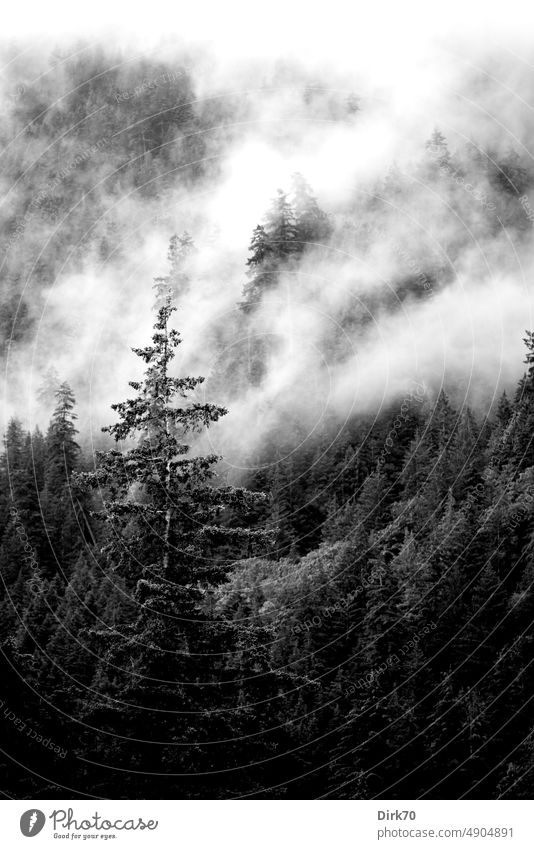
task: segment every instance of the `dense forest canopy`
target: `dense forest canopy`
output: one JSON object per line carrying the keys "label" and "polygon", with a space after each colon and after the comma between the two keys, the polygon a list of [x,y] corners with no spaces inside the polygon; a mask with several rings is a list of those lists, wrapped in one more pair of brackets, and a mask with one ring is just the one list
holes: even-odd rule
{"label": "dense forest canopy", "polygon": [[190,58],[129,58],[81,45],[26,64],[15,59],[8,65],[0,143],[3,153],[1,332],[6,420],[0,472],[0,640],[3,662],[2,722],[7,738],[0,773],[15,797],[230,798],[519,798],[531,796],[534,756],[531,718],[534,507],[534,342],[524,281],[531,267],[533,167],[521,149],[481,127],[478,141],[435,126],[366,174],[363,165],[332,160],[382,119],[381,107],[346,83],[322,84],[298,67],[277,67],[252,95],[210,95]]}

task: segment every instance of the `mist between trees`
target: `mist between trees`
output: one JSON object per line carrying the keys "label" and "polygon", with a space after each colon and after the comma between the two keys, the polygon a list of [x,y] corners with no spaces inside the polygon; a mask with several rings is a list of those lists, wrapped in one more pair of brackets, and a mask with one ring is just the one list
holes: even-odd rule
{"label": "mist between trees", "polygon": [[25,84],[20,84],[16,87],[16,91],[12,93],[6,93],[5,99],[0,101],[0,114],[8,116],[10,115],[14,104],[19,98],[23,97],[27,90]]}
{"label": "mist between trees", "polygon": [[432,283],[428,276],[424,272],[421,267],[414,258],[410,256],[405,247],[395,241],[392,245],[392,249],[401,257],[410,270],[416,277],[429,297],[432,297],[434,293]]}
{"label": "mist between trees", "polygon": [[[342,437],[333,438],[335,420],[299,451],[286,450],[286,460],[268,448],[257,458],[244,487],[228,486],[217,454],[191,453],[183,438],[225,418],[226,408],[202,399],[196,392],[203,378],[179,377],[172,370],[173,355],[182,342],[172,324],[172,300],[182,285],[194,246],[187,233],[172,239],[169,247],[169,274],[154,281],[156,319],[151,343],[133,350],[146,366],[143,378],[129,381],[135,397],[113,405],[119,420],[105,429],[118,445],[86,461],[76,441],[75,395],[66,382],[43,387],[56,402],[47,435],[24,433],[20,423],[12,421],[6,434],[2,470],[7,509],[0,550],[0,566],[7,591],[2,599],[3,651],[36,692],[44,695],[49,709],[61,708],[62,731],[55,723],[49,739],[83,763],[112,755],[126,771],[134,749],[152,776],[163,745],[173,773],[185,765],[193,778],[172,781],[172,793],[224,796],[211,747],[220,739],[220,766],[228,759],[228,745],[238,747],[234,787],[239,795],[254,786],[260,796],[265,781],[299,781],[305,794],[326,786],[337,793],[340,762],[355,743],[362,749],[356,779],[350,767],[340,767],[350,795],[373,792],[360,770],[372,773],[376,756],[363,742],[372,734],[382,734],[382,716],[377,707],[395,689],[400,701],[386,703],[398,723],[422,691],[430,699],[419,730],[462,694],[473,676],[494,673],[496,655],[518,638],[501,636],[486,655],[488,621],[504,621],[520,590],[523,606],[528,598],[523,570],[506,589],[509,562],[496,562],[495,537],[512,528],[503,521],[489,523],[485,512],[502,508],[502,494],[519,492],[529,474],[533,337],[526,336],[528,371],[513,403],[503,395],[492,427],[480,426],[472,412],[459,414],[444,393],[431,400],[424,384],[404,396],[369,432],[367,420],[356,416]],[[261,385],[266,342],[253,345],[222,362],[222,385],[232,376],[253,386]],[[316,735],[326,736],[318,760],[325,758],[327,779],[301,780],[302,763],[291,751],[314,742]],[[108,787],[98,766],[75,767],[82,786]],[[140,780],[136,774],[128,779],[129,789],[165,792],[169,778]],[[473,736],[476,706],[469,701],[454,730]],[[31,728],[38,727],[41,707],[31,698],[27,704]],[[272,767],[270,735],[276,733],[276,750],[284,761],[280,772]],[[287,422],[275,440],[275,452],[283,449]],[[148,732],[142,707],[158,719]],[[329,737],[335,741],[336,760],[329,766]],[[384,783],[401,778],[396,768],[384,774]],[[350,724],[338,727],[338,712],[347,714]],[[199,751],[196,735],[204,735],[209,745]],[[351,719],[367,717],[356,732]],[[257,286],[261,278],[256,266],[250,275]],[[268,342],[276,355],[277,338]],[[491,687],[481,698],[493,698]]]}
{"label": "mist between trees", "polygon": [[147,92],[151,92],[163,85],[176,82],[180,77],[172,72],[165,72],[154,78],[148,79],[144,79],[135,89],[118,91],[115,95],[115,101],[118,103],[130,100],[131,98],[139,96]]}
{"label": "mist between trees", "polygon": [[431,138],[427,144],[427,149],[429,153],[436,161],[441,171],[452,179],[468,193],[472,195],[483,207],[494,212],[497,208],[496,204],[489,199],[488,194],[470,183],[466,181],[466,175],[452,166],[451,161],[450,154],[447,147],[445,138],[439,131],[435,131]]}
{"label": "mist between trees", "polygon": [[[356,104],[347,81],[325,79],[320,86],[304,68],[246,69],[246,92],[215,78],[219,68],[171,59],[128,61],[89,48],[52,58],[33,87],[15,60],[8,72],[28,85],[2,129],[14,205],[1,207],[0,228],[8,245],[25,213],[32,210],[5,259],[0,336],[7,349],[5,403],[8,418],[0,467],[0,644],[10,721],[41,729],[73,762],[22,734],[8,736],[1,785],[17,798],[231,798],[531,798],[534,757],[531,702],[534,685],[532,663],[534,498],[534,337],[525,328],[530,293],[524,282],[533,266],[532,231],[519,198],[534,190],[531,161],[477,121],[470,127],[481,143],[467,142],[457,99],[441,99],[437,109],[414,116],[364,97]],[[534,130],[528,114],[517,137],[526,143]],[[485,215],[481,197],[496,209]]]}
{"label": "mist between trees", "polygon": [[527,195],[524,195],[518,199],[520,203],[525,212],[527,218],[534,226],[534,210],[533,210]]}
{"label": "mist between trees", "polygon": [[98,152],[100,152],[108,146],[110,142],[110,138],[104,137],[82,152],[76,155],[72,161],[65,167],[60,170],[54,180],[48,182],[41,186],[39,193],[34,196],[30,201],[29,205],[15,229],[8,239],[6,247],[6,253],[19,241],[28,225],[32,220],[41,206],[49,200],[53,194],[59,187],[62,181],[68,178],[81,164],[86,162]]}

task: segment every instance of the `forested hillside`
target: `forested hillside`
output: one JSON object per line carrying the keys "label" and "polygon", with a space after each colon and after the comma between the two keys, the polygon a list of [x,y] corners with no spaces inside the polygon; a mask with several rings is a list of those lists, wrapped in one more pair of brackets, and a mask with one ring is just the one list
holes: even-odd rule
{"label": "forested hillside", "polygon": [[[534,172],[515,150],[486,150],[465,141],[452,148],[437,128],[402,171],[393,163],[381,177],[326,207],[300,170],[278,189],[236,256],[197,199],[224,173],[224,159],[253,109],[239,98],[199,99],[187,63],[132,61],[81,48],[79,53],[55,53],[40,74],[22,78],[15,62],[2,132],[4,188],[0,227],[3,249],[1,309],[7,419],[0,469],[0,638],[2,656],[1,723],[4,739],[0,771],[4,792],[16,798],[531,798],[534,772],[532,636],[534,560],[534,334],[524,326],[524,352],[491,388],[480,371],[466,369],[468,348],[454,338],[451,373],[425,361],[414,371],[408,365],[383,392],[370,363],[377,326],[399,346],[412,315],[432,328],[432,303],[448,305],[463,274],[481,288],[489,253],[498,254],[502,279],[514,272],[506,241],[523,257],[530,249],[533,228],[525,210]],[[79,331],[66,326],[68,310],[47,312],[55,287],[75,300],[88,275],[129,280],[118,303],[103,290],[111,348],[98,336],[100,316],[82,315]],[[354,129],[365,109],[349,90],[323,97],[303,74],[292,81],[304,114]],[[167,268],[151,282],[133,251],[153,250],[168,241]],[[135,338],[121,328],[121,315],[141,306]],[[125,393],[107,401],[115,369],[128,377]],[[106,360],[90,360],[87,338]],[[473,290],[484,304],[490,286]],[[413,223],[424,208],[424,232]],[[451,208],[463,227],[450,226]],[[31,359],[32,381],[22,378]],[[106,367],[94,378],[94,361]]]}

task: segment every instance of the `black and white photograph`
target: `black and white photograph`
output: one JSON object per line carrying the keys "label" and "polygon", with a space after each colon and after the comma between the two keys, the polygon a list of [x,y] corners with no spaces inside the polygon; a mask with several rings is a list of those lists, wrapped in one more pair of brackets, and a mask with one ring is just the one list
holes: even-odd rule
{"label": "black and white photograph", "polygon": [[[534,20],[526,5],[412,4],[212,4],[25,5],[10,10],[0,38],[0,399],[0,797],[17,803],[16,837],[103,837],[100,801],[137,802],[135,824],[108,828],[142,830],[155,846],[150,801],[378,801],[378,828],[410,828],[423,822],[391,823],[399,800],[486,802],[486,819],[471,817],[471,837],[487,845],[513,844],[512,820],[499,814],[500,803],[533,800],[534,775]],[[218,815],[208,807],[197,819],[201,847],[203,822]]]}

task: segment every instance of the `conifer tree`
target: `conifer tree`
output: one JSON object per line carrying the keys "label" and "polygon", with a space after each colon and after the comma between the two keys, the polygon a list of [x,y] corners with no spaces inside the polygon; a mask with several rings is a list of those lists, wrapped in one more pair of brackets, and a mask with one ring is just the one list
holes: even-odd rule
{"label": "conifer tree", "polygon": [[497,420],[500,426],[504,428],[506,427],[511,417],[512,413],[512,406],[507,395],[506,391],[503,391],[499,401],[497,412]]}
{"label": "conifer tree", "polygon": [[[235,672],[225,666],[225,658],[237,638],[231,625],[211,619],[209,602],[213,586],[222,581],[231,561],[244,552],[251,554],[266,543],[266,531],[237,526],[229,519],[254,507],[265,495],[215,483],[218,455],[190,456],[190,445],[184,442],[185,435],[195,436],[228,412],[223,407],[197,400],[202,377],[174,377],[169,368],[181,339],[179,333],[168,325],[174,309],[169,299],[158,309],[151,345],[132,349],[147,365],[143,380],[130,382],[136,397],[113,405],[120,421],[104,429],[120,444],[139,436],[138,446],[100,453],[98,471],[81,475],[79,483],[102,487],[105,507],[100,516],[111,529],[105,555],[132,585],[136,612],[132,620],[116,624],[108,633],[96,633],[102,659],[93,684],[100,695],[86,705],[86,715],[99,716],[105,730],[128,736],[167,744],[163,749],[141,745],[135,757],[149,763],[163,753],[163,767],[173,771],[194,773],[209,765],[208,752],[197,749],[209,735],[231,738],[231,718],[236,709]],[[120,763],[128,756],[126,743],[115,742],[115,754]],[[193,776],[190,785],[178,791],[192,796],[200,793]],[[144,724],[145,710],[154,711],[155,721],[150,731]]]}
{"label": "conifer tree", "polygon": [[297,228],[294,210],[284,191],[278,190],[277,197],[272,201],[271,206],[265,218],[265,225],[258,225],[254,230],[249,249],[251,255],[247,261],[247,274],[248,280],[243,289],[243,300],[240,305],[245,312],[250,312],[259,301],[264,293],[272,289],[277,285],[280,271],[301,248],[297,240]]}
{"label": "conifer tree", "polygon": [[46,438],[46,456],[44,468],[44,488],[41,499],[41,506],[46,538],[43,550],[42,563],[45,577],[50,577],[59,569],[69,568],[75,559],[77,542],[80,532],[79,515],[82,511],[81,506],[73,497],[71,486],[72,474],[79,465],[81,452],[76,440],[77,430],[75,426],[77,416],[74,411],[75,403],[74,395],[68,383],[63,382],[55,392],[56,404]]}
{"label": "conifer tree", "polygon": [[308,183],[300,173],[295,173],[292,177],[292,202],[294,210],[296,231],[295,235],[301,251],[305,249],[310,244],[324,243],[331,234],[332,229],[327,216],[320,208],[314,196]]}
{"label": "conifer tree", "polygon": [[249,249],[250,255],[247,261],[247,281],[243,289],[243,301],[239,304],[244,312],[250,312],[260,300],[262,293],[276,284],[275,268],[276,264],[276,255],[264,225],[259,225],[254,229]]}
{"label": "conifer tree", "polygon": [[189,271],[189,259],[195,251],[194,241],[188,232],[184,231],[181,236],[175,235],[171,237],[167,256],[170,267],[168,276],[155,278],[154,283],[155,301],[156,307],[165,306],[168,298],[174,300],[186,294],[190,284]]}
{"label": "conifer tree", "polygon": [[516,391],[514,415],[509,424],[510,431],[507,439],[504,454],[512,466],[516,474],[528,467],[534,465],[534,332],[527,331],[524,340],[527,350],[525,361],[528,367],[527,372],[520,381]]}
{"label": "conifer tree", "polygon": [[451,157],[448,149],[447,142],[444,136],[438,128],[435,128],[430,138],[425,145],[428,152],[439,166],[446,166],[450,164]]}
{"label": "conifer tree", "polygon": [[271,206],[266,216],[266,230],[273,253],[279,259],[287,258],[298,250],[296,243],[297,228],[294,210],[285,192],[279,189],[276,198],[272,201]]}
{"label": "conifer tree", "polygon": [[2,578],[0,585],[0,597],[5,597],[1,626],[2,632],[7,631],[16,619],[16,610],[21,611],[26,595],[25,582],[31,578],[33,568],[39,567],[39,552],[42,539],[42,525],[32,450],[32,441],[30,433],[25,433],[19,420],[13,419],[9,422],[4,441],[5,449],[2,459],[2,476],[6,489],[3,507],[5,525],[0,548],[0,571]]}
{"label": "conifer tree", "polygon": [[74,411],[75,403],[75,397],[68,383],[64,381],[55,392],[56,403],[47,436],[47,454],[45,480],[45,487],[52,491],[59,491],[70,481],[70,477],[78,462],[80,449],[76,441],[77,430],[75,426],[77,416]]}

